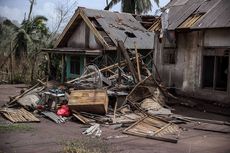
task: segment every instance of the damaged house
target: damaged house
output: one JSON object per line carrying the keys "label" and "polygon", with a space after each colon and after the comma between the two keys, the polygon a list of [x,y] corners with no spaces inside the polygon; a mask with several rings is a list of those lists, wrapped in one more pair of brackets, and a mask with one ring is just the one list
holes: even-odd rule
{"label": "damaged house", "polygon": [[164,9],[160,20],[156,21],[150,28],[150,31],[155,32],[155,44],[154,61],[162,80],[167,86],[175,88],[178,92],[199,98],[222,102],[230,102],[230,0],[172,0]]}
{"label": "damaged house", "polygon": [[[148,55],[149,52],[153,50],[154,46],[153,41],[154,37],[154,33],[150,32],[143,27],[131,14],[125,13],[112,12],[101,10],[88,9],[79,7],[61,34],[56,43],[53,49],[44,49],[43,51],[49,54],[50,59],[54,54],[60,56],[62,60],[62,81],[67,80],[78,77],[82,74],[85,66],[91,63],[95,64],[99,67],[113,64],[117,62],[117,42],[122,41],[126,49],[132,50],[137,49],[140,54],[144,55]],[[149,63],[149,69],[151,69],[151,65],[152,59],[150,55],[150,58],[146,58],[145,62]]]}

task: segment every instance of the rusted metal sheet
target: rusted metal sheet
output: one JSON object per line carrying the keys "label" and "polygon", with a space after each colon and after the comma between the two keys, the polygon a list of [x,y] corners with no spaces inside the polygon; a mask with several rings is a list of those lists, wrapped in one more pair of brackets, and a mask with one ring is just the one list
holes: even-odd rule
{"label": "rusted metal sheet", "polygon": [[68,104],[70,108],[79,112],[86,112],[98,114],[103,114],[107,113],[108,102],[108,98],[106,90],[76,90],[72,91],[69,98],[69,102]]}

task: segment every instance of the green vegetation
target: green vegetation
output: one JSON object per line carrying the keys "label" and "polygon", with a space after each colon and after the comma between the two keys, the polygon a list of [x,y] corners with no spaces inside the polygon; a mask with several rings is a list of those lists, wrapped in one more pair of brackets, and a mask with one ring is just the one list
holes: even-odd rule
{"label": "green vegetation", "polygon": [[[20,25],[16,24],[9,20],[2,20],[0,23],[0,81],[4,82],[19,83],[32,83],[38,79],[42,79],[47,77],[48,63],[48,58],[46,54],[42,52],[42,48],[53,48],[53,43],[62,29],[64,24],[67,22],[76,8],[76,1],[64,0],[66,1],[58,0],[57,5],[56,12],[54,12],[56,16],[55,23],[54,22],[55,27],[49,27],[53,30],[50,30],[46,24],[48,19],[44,16],[34,14],[33,10],[35,9],[34,5],[36,5],[36,0],[28,0],[29,6],[28,11],[28,15],[24,17],[24,19]],[[51,67],[54,67],[54,71],[58,74],[60,68],[59,57],[55,57],[55,55],[52,55]]]}
{"label": "green vegetation", "polygon": [[47,26],[46,27],[47,18],[43,16],[38,15],[34,16],[31,16],[32,8],[33,10],[34,0],[29,0],[30,4],[30,8],[28,18],[23,20],[20,26],[15,25],[14,23],[9,20],[6,20],[2,23],[0,23],[0,54],[3,55],[0,64],[1,70],[5,72],[10,74],[10,79],[12,83],[16,83],[23,82],[27,83],[37,79],[38,78],[44,77],[44,73],[38,73],[45,70],[39,69],[42,62],[40,61],[44,61],[44,55],[40,54],[42,48],[48,48],[52,42],[49,30]]}
{"label": "green vegetation", "polygon": [[15,131],[20,132],[27,132],[32,131],[35,129],[27,124],[22,124],[22,123],[20,124],[14,124],[4,125],[0,125],[0,133],[15,132]]}
{"label": "green vegetation", "polygon": [[63,151],[61,152],[66,153],[107,153],[112,152],[111,147],[110,146],[110,151],[108,144],[104,141],[99,139],[93,138],[81,138],[79,139],[65,142],[61,145],[64,145]]}

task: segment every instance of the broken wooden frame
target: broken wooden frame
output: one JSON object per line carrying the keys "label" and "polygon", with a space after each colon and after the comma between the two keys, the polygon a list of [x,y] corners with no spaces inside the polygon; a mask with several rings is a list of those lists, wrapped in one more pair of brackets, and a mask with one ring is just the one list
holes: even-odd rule
{"label": "broken wooden frame", "polygon": [[139,82],[133,89],[129,94],[126,99],[128,101],[132,103],[136,103],[141,101],[146,98],[148,98],[154,96],[154,92],[157,90],[159,90],[162,94],[162,95],[158,102],[159,103],[163,105],[165,105],[165,100],[164,95],[165,97],[163,90],[161,88],[153,78],[151,74],[150,76],[149,76],[145,79]]}
{"label": "broken wooden frame", "polygon": [[14,123],[23,123],[27,122],[25,123],[30,122],[39,122],[41,121],[37,118],[31,113],[27,111],[23,108],[17,109],[8,108],[4,108],[0,110],[0,113],[9,120]]}
{"label": "broken wooden frame", "polygon": [[177,139],[179,132],[179,127],[175,124],[171,123],[155,117],[145,117],[133,124],[129,127],[123,131],[123,133],[141,137],[163,141],[174,143],[177,143],[178,139]]}
{"label": "broken wooden frame", "polygon": [[20,98],[22,97],[31,91],[38,87],[39,87],[40,84],[44,85],[42,84],[45,84],[41,82],[45,79],[41,79],[43,80],[39,80],[37,84],[33,86],[21,94],[17,96],[12,100],[5,104],[6,105],[8,106],[13,104],[15,102]]}
{"label": "broken wooden frame", "polygon": [[[78,81],[82,79],[86,78],[96,73],[97,72],[92,72],[92,73],[82,76],[78,78],[76,78],[72,80],[66,82],[67,84],[72,83],[76,81]],[[119,65],[119,63],[115,63],[115,64],[105,67],[101,69],[99,69],[99,72],[103,72],[109,70],[110,68],[110,70],[118,67]],[[128,64],[127,63],[126,61],[121,61],[120,66],[124,66]],[[134,57],[132,58],[130,58],[130,60],[134,60],[136,58]]]}

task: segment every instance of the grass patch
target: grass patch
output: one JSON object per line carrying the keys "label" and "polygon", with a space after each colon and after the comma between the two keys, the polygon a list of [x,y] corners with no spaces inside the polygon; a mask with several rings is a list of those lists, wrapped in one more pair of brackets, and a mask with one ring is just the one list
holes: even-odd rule
{"label": "grass patch", "polygon": [[26,124],[8,124],[6,125],[0,125],[0,133],[13,132],[15,131],[26,132],[34,130],[34,128]]}
{"label": "grass patch", "polygon": [[100,139],[94,138],[78,138],[80,139],[68,141],[61,144],[64,146],[63,149],[62,153],[109,153],[113,152],[110,150],[109,152],[109,144],[104,141]]}

